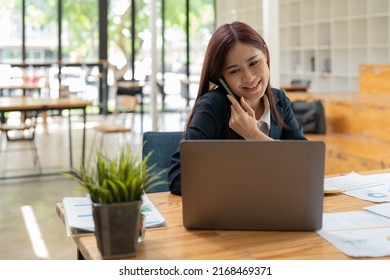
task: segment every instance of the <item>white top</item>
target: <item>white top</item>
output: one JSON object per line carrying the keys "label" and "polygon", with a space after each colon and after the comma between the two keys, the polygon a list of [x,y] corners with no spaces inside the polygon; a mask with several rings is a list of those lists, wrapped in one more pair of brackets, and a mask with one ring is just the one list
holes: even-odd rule
{"label": "white top", "polygon": [[271,123],[270,106],[268,98],[265,94],[263,97],[264,103],[264,111],[261,117],[257,121],[257,126],[261,131],[267,135],[269,135],[270,127],[271,127]]}

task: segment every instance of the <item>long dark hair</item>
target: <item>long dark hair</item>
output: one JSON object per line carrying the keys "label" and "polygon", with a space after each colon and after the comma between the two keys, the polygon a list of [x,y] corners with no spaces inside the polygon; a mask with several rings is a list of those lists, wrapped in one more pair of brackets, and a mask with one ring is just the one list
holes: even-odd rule
{"label": "long dark hair", "polygon": [[[198,92],[195,102],[195,105],[200,97],[220,84],[218,80],[221,76],[228,52],[233,48],[235,44],[239,42],[250,45],[262,51],[267,58],[267,65],[270,69],[270,56],[265,41],[253,28],[246,24],[241,22],[236,21],[230,24],[223,24],[214,32],[209,42],[206,52],[202,68]],[[271,113],[279,125],[286,126],[277,109],[274,102],[270,81],[268,81],[265,93],[269,100]],[[187,127],[191,121],[194,112],[192,111],[187,123]]]}

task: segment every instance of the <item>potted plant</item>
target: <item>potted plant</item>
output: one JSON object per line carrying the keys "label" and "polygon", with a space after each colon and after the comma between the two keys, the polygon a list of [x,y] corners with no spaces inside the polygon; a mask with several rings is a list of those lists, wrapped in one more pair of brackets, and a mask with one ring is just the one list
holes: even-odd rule
{"label": "potted plant", "polygon": [[141,162],[136,155],[132,154],[130,147],[125,147],[120,150],[119,156],[111,157],[103,153],[98,151],[96,157],[96,161],[86,169],[82,163],[79,168],[70,173],[65,173],[64,175],[76,181],[86,190],[90,197],[92,202],[92,210],[95,227],[95,233],[98,247],[104,259],[137,255],[138,239],[141,228],[141,213],[142,195],[152,188],[165,182],[161,180],[161,173],[156,174],[151,171],[154,166],[148,166],[149,153]]}

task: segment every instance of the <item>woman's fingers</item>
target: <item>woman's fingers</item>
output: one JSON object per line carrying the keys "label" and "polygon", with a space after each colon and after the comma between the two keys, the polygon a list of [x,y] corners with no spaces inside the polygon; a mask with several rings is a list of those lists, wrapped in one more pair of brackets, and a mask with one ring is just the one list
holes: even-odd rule
{"label": "woman's fingers", "polygon": [[[244,100],[242,96],[239,102],[236,98],[235,98],[230,95],[227,95],[228,98],[232,104],[232,106],[238,114],[245,114],[246,111],[242,108],[242,105],[240,105],[240,101],[241,103],[243,99]],[[245,100],[244,102],[246,103]]]}
{"label": "woman's fingers", "polygon": [[227,95],[228,99],[231,101],[232,105],[232,110],[234,114],[243,115],[247,115],[251,117],[255,117],[255,115],[254,111],[250,106],[245,100],[244,97],[241,97],[239,101],[235,98],[229,95]]}
{"label": "woman's fingers", "polygon": [[227,96],[230,101],[231,102],[233,106],[240,106],[240,105],[237,99],[234,97],[228,94]]}
{"label": "woman's fingers", "polygon": [[250,106],[245,100],[242,96],[240,100],[240,101],[242,109],[246,112],[249,116],[254,117],[254,112],[252,108]]}

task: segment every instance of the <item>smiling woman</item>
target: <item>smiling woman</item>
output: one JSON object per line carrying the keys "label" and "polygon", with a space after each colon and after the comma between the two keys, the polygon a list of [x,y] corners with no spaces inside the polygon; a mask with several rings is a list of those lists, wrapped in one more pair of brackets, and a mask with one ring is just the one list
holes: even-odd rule
{"label": "smiling woman", "polygon": [[[245,140],[306,139],[301,128],[296,119],[292,110],[290,101],[282,90],[270,87],[270,55],[266,44],[262,37],[250,26],[241,22],[232,22],[234,23],[221,25],[211,37],[206,52],[202,69],[198,94],[192,111],[188,120],[185,135],[185,140],[196,139],[240,139]],[[178,151],[172,158],[169,173],[170,188],[172,193],[181,195],[180,160],[180,155]],[[228,87],[236,98],[228,94]],[[222,83],[225,79],[226,85],[225,89]]]}

